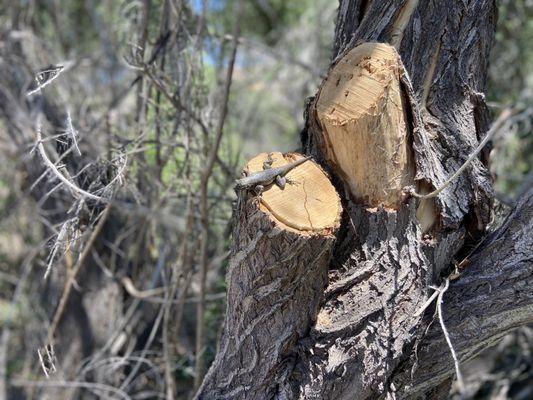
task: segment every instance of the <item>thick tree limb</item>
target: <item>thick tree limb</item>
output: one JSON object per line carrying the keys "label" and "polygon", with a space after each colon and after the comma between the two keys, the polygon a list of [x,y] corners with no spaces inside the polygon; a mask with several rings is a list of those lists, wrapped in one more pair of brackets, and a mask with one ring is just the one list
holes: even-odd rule
{"label": "thick tree limb", "polygon": [[[346,196],[349,223],[354,229],[341,230],[339,244],[334,252],[325,302],[318,316],[327,315],[331,325],[317,324],[302,347],[296,373],[292,377],[293,395],[300,398],[375,398],[397,391],[406,381],[392,383],[397,372],[408,360],[426,325],[413,314],[427,299],[429,285],[438,283],[441,272],[449,266],[466,237],[475,237],[484,230],[490,214],[491,181],[482,160],[476,159],[473,165],[436,198],[423,206],[436,217],[434,226],[421,227],[417,203],[412,201],[395,211],[367,209],[356,199]],[[350,49],[363,42],[388,42],[398,49],[405,70],[403,107],[409,122],[417,182],[425,192],[439,187],[462,165],[488,128],[487,110],[481,93],[485,87],[488,53],[494,28],[495,2],[477,2],[473,5],[445,2],[387,1],[373,2],[343,0],[340,7],[336,35],[336,57],[333,65],[343,62]],[[308,114],[308,129],[303,138],[306,150],[323,158],[328,138],[316,112],[311,108]],[[357,157],[365,157],[365,151],[382,151],[377,148],[354,148]],[[343,187],[348,180],[341,173],[337,177],[338,187]]]}
{"label": "thick tree limb", "polygon": [[[228,289],[228,298],[224,329],[217,356],[196,396],[197,399],[273,399],[292,371],[297,349],[296,344],[301,337],[305,337],[316,316],[327,280],[327,269],[341,214],[340,199],[322,169],[310,161],[289,172],[287,178],[295,182],[282,189],[272,184],[260,198],[246,191],[240,191],[235,215],[238,220],[234,230],[234,240],[227,277]],[[248,162],[249,172],[257,172],[268,155],[263,153]],[[273,153],[275,166],[288,163],[280,153]]]}
{"label": "thick tree limb", "polygon": [[[484,240],[482,245],[471,257],[465,271],[457,280],[452,282],[444,298],[443,306],[446,324],[454,346],[462,362],[470,359],[492,345],[513,329],[533,322],[533,236],[533,188],[530,188],[507,218],[501,227]],[[415,393],[423,392],[452,376],[454,371],[450,353],[438,324],[433,324],[427,335],[423,339],[417,353],[418,365],[413,382],[406,387],[404,394],[408,397]]]}
{"label": "thick tree limb", "polygon": [[[415,314],[428,298],[430,285],[439,283],[442,272],[449,268],[466,238],[478,240],[489,220],[492,191],[490,178],[482,156],[446,189],[426,205],[435,215],[435,223],[424,228],[417,213],[421,203],[416,199],[410,199],[391,210],[379,205],[371,207],[348,190],[347,169],[332,168],[334,182],[343,196],[345,213],[330,267],[329,282],[316,322],[294,347],[297,357],[292,361],[294,368],[284,381],[278,380],[278,391],[249,398],[372,399],[395,394],[409,398],[433,390],[446,394],[453,371],[449,349],[437,323],[426,333],[430,317]],[[489,128],[489,117],[482,93],[485,87],[489,51],[495,26],[496,6],[494,1],[462,2],[442,2],[341,0],[335,38],[335,65],[344,61],[348,51],[363,42],[393,43],[401,58],[403,74],[401,105],[405,114],[408,133],[406,141],[411,148],[417,184],[427,192],[439,187],[465,162]],[[514,328],[532,320],[532,297],[526,286],[531,284],[531,192],[504,224],[471,258],[471,266],[447,291],[443,307],[446,325],[461,361],[471,357]],[[335,113],[333,107],[320,115],[315,108],[318,98],[308,108],[307,128],[302,137],[305,149],[330,167],[332,158],[327,156],[327,145],[334,135],[325,134],[324,116]],[[365,157],[365,153],[381,149],[350,145],[346,152],[357,161]],[[342,129],[342,134],[356,136],[361,129]],[[335,105],[349,106],[334,92]],[[271,356],[260,360],[274,370]],[[369,117],[368,127],[381,116],[377,113]],[[340,130],[330,123],[329,133],[337,134]],[[370,131],[386,135],[388,130],[374,129]],[[349,116],[355,126],[360,116]],[[267,373],[264,379],[280,376]],[[291,366],[280,363],[286,372]],[[365,96],[362,89],[356,95]]]}

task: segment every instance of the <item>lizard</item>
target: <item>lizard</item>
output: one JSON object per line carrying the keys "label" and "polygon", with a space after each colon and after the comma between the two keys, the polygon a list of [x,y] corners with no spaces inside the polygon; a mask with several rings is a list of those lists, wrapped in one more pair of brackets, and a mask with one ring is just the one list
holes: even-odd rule
{"label": "lizard", "polygon": [[271,165],[273,161],[271,153],[263,164],[263,165],[263,170],[261,171],[255,172],[242,178],[236,180],[234,188],[237,190],[254,190],[257,195],[260,195],[266,185],[267,186],[275,182],[283,190],[286,184],[287,183],[293,183],[284,176],[294,168],[304,163],[313,157],[308,156],[278,167],[272,167]]}

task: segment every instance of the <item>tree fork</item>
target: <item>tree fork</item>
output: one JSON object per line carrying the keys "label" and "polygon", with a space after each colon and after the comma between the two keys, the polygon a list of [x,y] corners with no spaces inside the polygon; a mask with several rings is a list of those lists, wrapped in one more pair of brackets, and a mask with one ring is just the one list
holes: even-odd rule
{"label": "tree fork", "polygon": [[[447,394],[453,369],[448,358],[443,365],[428,364],[437,350],[422,339],[428,320],[417,312],[428,298],[429,286],[438,283],[441,273],[450,267],[454,258],[466,241],[474,242],[480,238],[490,217],[491,181],[483,159],[474,159],[471,165],[434,199],[403,199],[396,189],[405,180],[412,180],[419,193],[428,193],[438,188],[464,164],[489,128],[489,114],[483,96],[486,84],[488,58],[496,20],[496,4],[493,0],[469,3],[442,2],[340,0],[335,37],[335,59],[327,78],[358,43],[390,43],[399,55],[401,68],[374,68],[378,73],[390,71],[390,89],[399,87],[400,96],[377,96],[376,110],[393,111],[397,119],[375,112],[373,116],[349,116],[349,123],[328,122],[319,106],[321,90],[306,109],[306,128],[302,134],[303,148],[329,168],[337,189],[342,195],[345,212],[332,255],[328,280],[316,322],[294,348],[297,355],[295,367],[278,386],[273,398],[338,399],[367,399],[406,394],[424,396],[431,391],[431,399]],[[458,339],[455,334],[470,311],[460,308],[462,291],[473,303],[478,292],[474,272],[463,285],[453,282],[445,297],[444,313],[449,332],[461,360],[478,352],[498,337],[497,324],[491,316],[486,336],[473,324],[467,337]],[[364,180],[356,177],[367,172],[354,169],[352,150],[362,159],[387,161],[397,156],[397,168],[362,163],[373,168]],[[520,318],[512,321],[509,330],[531,319],[530,295],[521,291],[525,306],[520,309]],[[375,149],[360,145],[350,149],[356,134],[366,135],[384,154],[366,155]],[[497,290],[482,297],[485,302],[500,302],[512,311],[512,297],[499,298]],[[442,335],[435,327],[431,340],[441,354],[449,354]],[[502,245],[511,252],[513,241],[528,242],[523,229],[522,238],[501,235]],[[350,138],[343,148],[327,142],[338,133]],[[530,250],[524,262],[514,264],[527,275],[532,263]],[[417,370],[417,350],[430,349]],[[398,122],[393,130],[380,128],[379,124],[388,120]],[[461,311],[459,318],[449,313],[447,307]],[[425,376],[424,369],[438,370],[436,375]],[[494,267],[498,272],[506,260],[498,260]],[[383,194],[373,180],[385,183]],[[337,92],[331,97],[337,101],[345,93]],[[371,60],[369,74],[379,60]],[[403,125],[406,133],[405,142],[400,138]],[[275,373],[263,379],[278,380]],[[394,178],[395,170],[407,174]],[[272,341],[278,336],[265,331]],[[448,294],[455,296],[447,306]],[[372,133],[391,136],[371,137]]]}
{"label": "tree fork", "polygon": [[[489,220],[491,189],[490,178],[481,160],[476,159],[470,168],[424,207],[412,199],[394,213],[373,216],[350,191],[345,195],[352,228],[341,229],[334,253],[325,303],[319,314],[334,322],[332,329],[312,329],[296,371],[291,378],[290,386],[297,388],[294,398],[377,398],[396,391],[409,382],[408,377],[417,377],[413,354],[421,335],[420,328],[426,326],[423,320],[411,330],[404,328],[413,323],[410,306],[429,284],[436,282],[442,270],[448,267],[468,236],[469,240],[477,239]],[[366,2],[362,0],[341,0],[335,35],[335,60],[332,68],[358,43],[372,42],[391,43],[397,50],[406,73],[401,75],[403,107],[408,123],[418,192],[425,193],[440,187],[464,162],[488,129],[488,111],[482,94],[485,88],[488,57],[496,19],[496,4],[492,1],[481,1],[473,4],[394,1]],[[306,151],[326,158],[323,132],[314,106],[316,99],[307,110],[306,129],[301,137]],[[445,394],[450,380],[441,374],[432,387]],[[409,376],[396,380],[400,367],[410,370]],[[386,282],[403,275],[406,279],[397,281],[397,288]],[[406,299],[410,307],[399,307],[395,299]],[[399,331],[396,325],[403,319],[410,322]],[[341,190],[344,182],[342,174],[336,174]],[[435,222],[430,226],[420,223],[433,218]],[[421,231],[415,232],[407,221],[418,226]],[[389,295],[391,287],[398,290],[393,296]],[[473,338],[470,345],[479,346]],[[406,208],[414,210],[406,216]],[[359,307],[368,304],[367,311]],[[334,329],[340,323],[344,326],[340,329]],[[422,393],[430,387],[419,388]],[[371,299],[365,303],[360,298]],[[381,272],[383,280],[377,278]],[[381,299],[381,310],[377,305]]]}
{"label": "tree fork", "polygon": [[292,391],[292,397],[310,399],[356,398],[369,398],[389,390],[387,382],[395,369],[399,366],[420,330],[422,318],[415,313],[427,298],[429,285],[435,282],[438,276],[431,266],[444,250],[455,253],[460,243],[460,234],[444,235],[439,242],[421,239],[435,222],[435,213],[416,213],[422,203],[413,199],[407,200],[403,193],[405,185],[414,185],[416,175],[408,96],[404,91],[402,78],[405,73],[400,57],[394,48],[386,44],[369,42],[361,44],[346,52],[333,64],[310,107],[308,136],[313,151],[323,156],[341,186],[345,187],[347,225],[334,252],[329,282],[317,321],[299,354],[299,362],[285,389]]}
{"label": "tree fork", "polygon": [[[297,341],[306,335],[315,319],[327,280],[327,271],[341,212],[340,200],[324,171],[311,160],[290,171],[286,177],[292,182],[282,189],[274,184],[269,187],[258,197],[247,191],[239,191],[238,197],[229,270],[227,275],[228,299],[224,328],[218,354],[197,395],[197,399],[269,399],[277,392],[277,388],[293,370]],[[300,157],[294,154],[271,153],[274,167],[288,163]],[[247,166],[249,173],[261,170],[268,155],[263,153],[250,160]]]}

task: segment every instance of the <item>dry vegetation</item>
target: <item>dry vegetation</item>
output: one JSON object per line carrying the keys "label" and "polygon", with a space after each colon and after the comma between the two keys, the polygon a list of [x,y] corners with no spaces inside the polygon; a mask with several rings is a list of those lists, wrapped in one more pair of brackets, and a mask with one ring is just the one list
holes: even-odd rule
{"label": "dry vegetation", "polygon": [[[112,398],[117,399],[188,398],[200,382],[214,355],[225,306],[225,277],[234,197],[232,186],[245,157],[267,150],[295,150],[304,99],[313,92],[329,62],[335,10],[330,1],[294,1],[294,10],[282,1],[190,2],[178,0],[110,1],[106,2],[57,0],[20,2],[0,5],[0,228],[0,398]],[[503,210],[531,185],[532,74],[526,68],[531,65],[531,6],[528,1],[504,1],[493,66],[491,100],[495,109],[511,102],[521,105],[521,116],[494,140],[494,169]],[[533,395],[533,329],[525,327],[505,339],[484,363],[473,363],[466,380],[472,396],[525,399]],[[509,77],[501,72],[513,70]]]}

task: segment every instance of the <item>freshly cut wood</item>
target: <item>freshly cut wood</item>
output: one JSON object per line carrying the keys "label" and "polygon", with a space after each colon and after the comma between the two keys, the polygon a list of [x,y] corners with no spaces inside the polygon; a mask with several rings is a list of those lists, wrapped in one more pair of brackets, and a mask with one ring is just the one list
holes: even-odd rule
{"label": "freshly cut wood", "polygon": [[[279,385],[291,371],[296,354],[296,342],[305,336],[316,319],[318,310],[327,281],[329,261],[335,239],[334,235],[340,224],[341,207],[339,197],[323,170],[310,160],[287,173],[287,178],[295,182],[281,189],[275,184],[266,188],[258,200],[254,192],[240,191],[238,197],[232,249],[227,277],[228,299],[224,328],[218,353],[197,395],[197,399],[265,399],[274,397]],[[267,153],[256,156],[246,167],[251,172],[262,170]],[[301,156],[290,154],[273,153],[274,166],[293,161]]]}
{"label": "freshly cut wood", "polygon": [[[267,187],[260,197],[261,209],[265,212],[270,212],[276,220],[292,228],[303,231],[318,231],[330,228],[337,225],[340,213],[340,199],[325,172],[315,163],[310,160],[290,171],[286,176],[289,182],[283,190],[276,184]],[[272,167],[278,167],[292,162],[304,156],[294,154],[284,154],[274,151],[271,155],[273,160]],[[246,169],[249,173],[257,172],[263,170],[263,162],[268,158],[268,153],[261,153],[248,162]]]}
{"label": "freshly cut wood", "polygon": [[358,200],[369,206],[374,207],[382,204],[386,207],[397,209],[403,200],[402,192],[403,188],[414,183],[414,167],[408,137],[408,130],[401,91],[400,75],[403,71],[399,55],[392,46],[382,43],[363,43],[345,54],[330,71],[318,93],[315,105],[316,115],[323,134],[323,151],[329,163],[348,185],[353,196]]}

